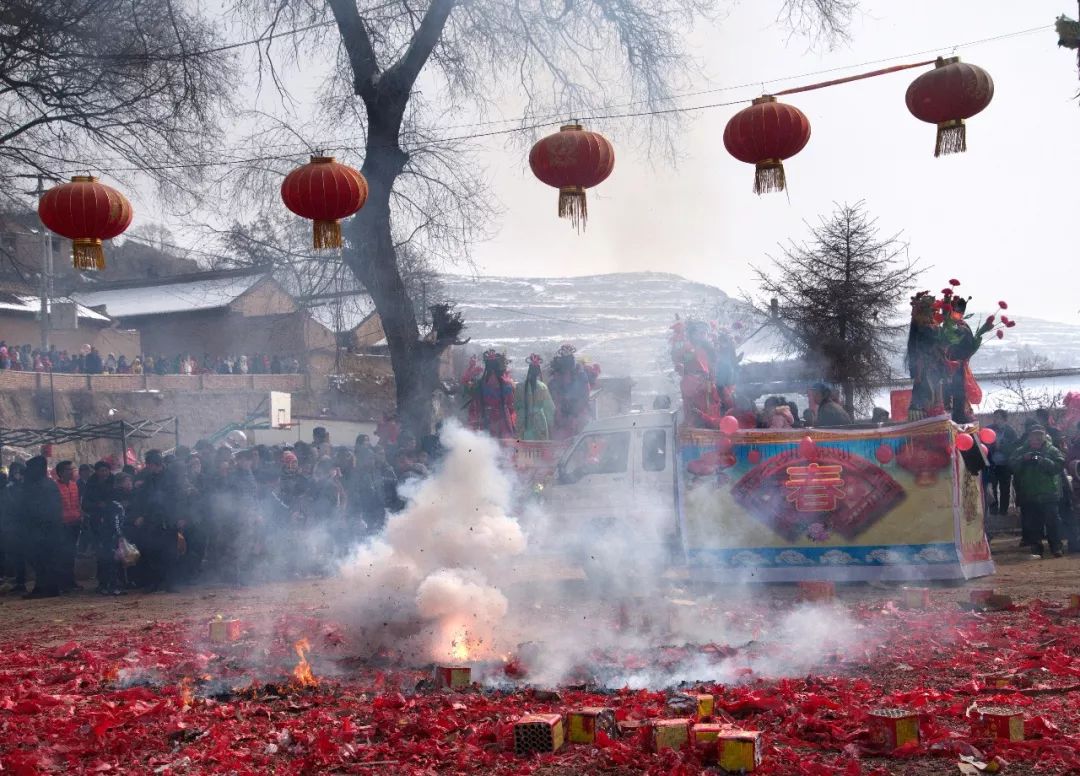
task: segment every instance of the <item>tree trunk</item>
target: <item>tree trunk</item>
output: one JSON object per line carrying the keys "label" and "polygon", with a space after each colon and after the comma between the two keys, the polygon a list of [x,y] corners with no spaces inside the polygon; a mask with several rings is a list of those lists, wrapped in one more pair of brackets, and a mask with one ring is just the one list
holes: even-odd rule
{"label": "tree trunk", "polygon": [[371,296],[385,332],[395,380],[396,403],[401,424],[419,438],[430,433],[432,426],[432,397],[438,383],[438,351],[430,343],[422,342],[413,306],[398,267],[391,226],[390,197],[393,186],[405,163],[405,154],[371,137],[366,159],[361,171],[369,183],[369,195],[366,205],[351,221],[348,228],[349,246],[345,254],[346,263],[362,283]]}

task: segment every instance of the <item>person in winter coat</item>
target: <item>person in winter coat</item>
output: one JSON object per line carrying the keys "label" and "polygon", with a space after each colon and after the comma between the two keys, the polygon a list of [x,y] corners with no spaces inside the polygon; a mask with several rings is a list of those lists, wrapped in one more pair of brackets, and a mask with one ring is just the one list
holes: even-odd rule
{"label": "person in winter coat", "polygon": [[115,567],[115,554],[119,533],[116,521],[119,510],[114,501],[115,481],[109,464],[102,460],[95,463],[93,476],[84,485],[82,496],[82,507],[87,517],[87,524],[93,534],[97,559],[97,593],[102,594],[110,594],[117,590],[119,576]]}
{"label": "person in winter coat", "polygon": [[15,461],[8,468],[8,481],[0,493],[0,530],[5,550],[5,563],[14,572],[15,584],[10,592],[26,593],[26,568],[28,561],[28,538],[26,534],[26,527],[19,511],[21,504],[21,495],[25,470],[25,465],[19,461]]}
{"label": "person in winter coat", "polygon": [[61,498],[58,487],[48,476],[48,461],[42,456],[36,456],[28,460],[18,508],[24,527],[36,580],[34,588],[26,597],[33,598],[55,597],[59,595],[61,550],[64,541]]}
{"label": "person in winter coat", "polygon": [[1009,465],[1012,470],[1021,512],[1022,539],[1036,554],[1043,555],[1043,535],[1049,540],[1050,550],[1055,557],[1062,557],[1061,529],[1058,509],[1062,491],[1061,472],[1064,465],[1064,454],[1051,444],[1043,426],[1035,425],[1029,431],[1024,443],[1017,446],[1009,460]]}

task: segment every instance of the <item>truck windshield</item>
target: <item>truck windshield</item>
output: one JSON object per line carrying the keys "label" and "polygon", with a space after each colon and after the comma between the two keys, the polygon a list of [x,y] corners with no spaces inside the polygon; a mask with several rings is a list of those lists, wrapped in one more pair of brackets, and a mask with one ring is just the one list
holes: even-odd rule
{"label": "truck windshield", "polygon": [[576,477],[592,474],[604,474],[621,473],[626,471],[630,441],[630,431],[590,434],[581,439],[567,463],[566,469]]}

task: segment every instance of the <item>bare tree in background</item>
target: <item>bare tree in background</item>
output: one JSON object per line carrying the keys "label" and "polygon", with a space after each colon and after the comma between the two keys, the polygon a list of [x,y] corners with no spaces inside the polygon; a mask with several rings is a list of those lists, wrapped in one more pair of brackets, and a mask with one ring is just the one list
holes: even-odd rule
{"label": "bare tree in background", "polygon": [[87,169],[133,168],[168,186],[180,186],[198,175],[198,165],[220,146],[218,119],[234,73],[226,52],[208,52],[218,41],[210,23],[189,12],[181,0],[5,0],[0,11],[0,177],[7,179],[20,174],[62,178]]}
{"label": "bare tree in background", "polygon": [[[399,264],[401,244],[414,242],[426,253],[458,259],[487,227],[490,204],[470,150],[446,128],[468,107],[484,112],[502,96],[519,102],[525,126],[593,112],[618,100],[639,103],[639,108],[666,106],[691,64],[684,45],[689,29],[714,6],[706,0],[566,0],[557,4],[536,0],[238,0],[239,11],[255,12],[266,30],[307,25],[332,19],[338,33],[338,67],[324,91],[330,114],[348,117],[362,129],[363,172],[371,187],[366,207],[348,224],[345,261],[371,295],[386,332],[395,376],[398,408],[404,422],[420,434],[431,426],[431,394],[437,382],[438,353],[425,345]],[[790,19],[822,22],[839,34],[848,0],[786,0],[782,10]],[[311,56],[322,41],[322,29],[297,48],[297,58]],[[276,74],[274,62],[266,58],[271,74]],[[451,342],[436,331],[435,341]]]}
{"label": "bare tree in background", "polygon": [[1017,356],[1017,366],[1015,370],[1003,369],[999,377],[1001,391],[995,394],[995,408],[1028,413],[1040,408],[1057,409],[1063,405],[1064,396],[1063,392],[1050,389],[1037,387],[1033,382],[1032,372],[1048,371],[1054,369],[1054,363],[1047,355],[1035,352],[1030,346],[1023,346]]}
{"label": "bare tree in background", "polygon": [[820,370],[823,378],[842,387],[845,407],[852,413],[872,397],[873,384],[891,379],[891,360],[898,354],[898,335],[906,325],[901,308],[922,269],[907,259],[908,244],[900,239],[900,233],[881,237],[876,219],[870,217],[862,201],[838,206],[830,216],[821,218],[818,227],[808,226],[812,234],[808,243],[790,242],[781,246],[782,256],[773,259],[774,273],[755,268],[762,297],[748,300],[761,314],[776,315],[789,336],[793,353]]}

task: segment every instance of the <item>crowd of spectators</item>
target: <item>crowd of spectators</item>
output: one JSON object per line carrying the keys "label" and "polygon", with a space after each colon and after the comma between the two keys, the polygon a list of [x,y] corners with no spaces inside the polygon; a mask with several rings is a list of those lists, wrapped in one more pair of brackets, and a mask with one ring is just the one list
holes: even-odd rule
{"label": "crowd of spectators", "polygon": [[302,372],[301,362],[296,356],[264,353],[243,354],[215,357],[205,353],[200,359],[188,352],[171,356],[143,354],[129,360],[126,355],[116,356],[113,352],[102,355],[96,347],[85,345],[75,354],[53,347],[46,351],[34,349],[29,345],[15,346],[0,340],[0,370],[47,372],[77,374],[270,374],[294,374]]}
{"label": "crowd of spectators", "polygon": [[206,580],[235,584],[323,574],[348,547],[383,528],[387,515],[405,507],[399,489],[409,479],[426,476],[431,461],[442,454],[437,437],[426,437],[421,444],[389,417],[379,427],[377,445],[361,434],[352,447],[333,447],[326,429],[316,428],[312,443],[298,442],[289,446],[233,448],[201,441],[192,449],[179,447],[171,454],[148,450],[139,469],[129,465],[117,470],[108,459],[78,466],[66,460],[51,466],[43,456],[12,464],[0,479],[0,568],[10,580],[10,591],[25,593],[28,598],[51,597],[79,589],[75,574],[79,556],[96,557],[96,588],[101,595],[122,595],[132,588],[152,592]]}

